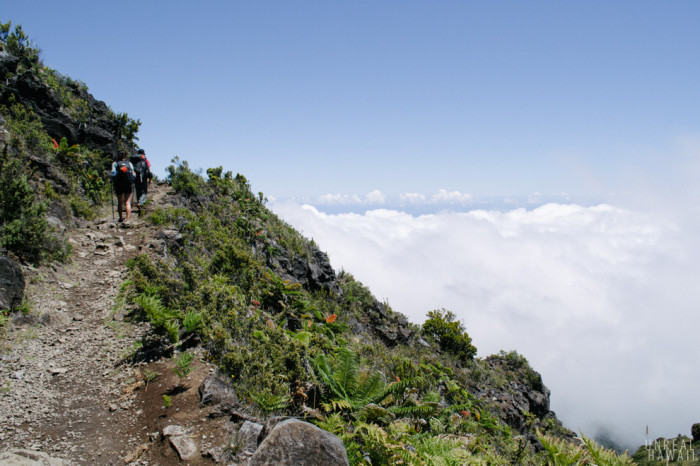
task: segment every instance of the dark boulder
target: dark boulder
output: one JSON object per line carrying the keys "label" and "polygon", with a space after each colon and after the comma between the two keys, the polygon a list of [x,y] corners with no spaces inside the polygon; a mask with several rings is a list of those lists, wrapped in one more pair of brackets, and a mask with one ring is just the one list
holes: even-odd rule
{"label": "dark boulder", "polygon": [[414,334],[413,330],[409,326],[408,320],[402,315],[393,311],[385,304],[375,300],[372,307],[368,311],[369,320],[370,326],[378,337],[388,346],[393,347],[400,343],[407,344]]}
{"label": "dark boulder", "polygon": [[225,381],[216,376],[213,375],[206,378],[199,387],[199,392],[202,405],[217,404],[227,408],[232,408],[238,405],[239,401],[236,393],[233,387]]}
{"label": "dark boulder", "polygon": [[10,80],[14,80],[14,94],[16,98],[26,105],[32,106],[37,113],[48,113],[55,114],[59,113],[60,103],[54,94],[53,90],[47,86],[35,75],[33,71],[26,71]]}
{"label": "dark boulder", "polygon": [[77,143],[78,139],[77,133],[73,124],[68,118],[62,115],[58,116],[52,116],[44,115],[41,120],[45,130],[53,138],[58,142],[63,138],[66,138],[68,144],[72,145]]}
{"label": "dark boulder", "polygon": [[17,56],[6,53],[0,56],[0,79],[6,80],[8,74],[14,74],[19,66],[20,60]]}
{"label": "dark boulder", "polygon": [[555,413],[550,410],[550,390],[545,386],[539,373],[533,370],[525,360],[506,355],[493,355],[486,358],[485,361],[491,371],[502,374],[510,379],[508,383],[502,386],[489,385],[484,387],[472,386],[473,393],[479,398],[484,399],[500,412],[499,417],[514,430],[522,434],[526,434],[532,430],[531,421],[527,416],[533,416],[538,420],[543,421],[550,418],[556,419]]}
{"label": "dark boulder", "polygon": [[77,136],[78,140],[86,141],[90,141],[95,148],[108,153],[111,149],[113,135],[103,127],[92,124],[81,125]]}
{"label": "dark boulder", "polygon": [[258,447],[258,439],[263,428],[262,424],[257,423],[246,420],[240,427],[236,435],[237,443],[241,445],[241,453],[248,455],[252,455]]}
{"label": "dark boulder", "polygon": [[282,278],[308,287],[313,290],[325,290],[337,295],[340,291],[336,278],[335,272],[332,267],[326,253],[314,247],[307,256],[294,255],[272,240],[268,248],[267,264]]}
{"label": "dark boulder", "polygon": [[25,280],[20,266],[6,255],[2,254],[0,257],[0,310],[12,309],[18,307],[23,301],[25,285]]}
{"label": "dark boulder", "polygon": [[28,154],[27,159],[28,163],[41,174],[42,178],[51,182],[52,188],[59,194],[65,195],[71,192],[71,181],[59,171],[56,166],[40,156],[32,154]]}
{"label": "dark boulder", "polygon": [[308,263],[307,277],[312,288],[322,288],[338,290],[338,286],[336,283],[336,276],[326,253],[316,248],[312,248],[312,255]]}
{"label": "dark boulder", "polygon": [[267,465],[274,464],[279,466],[294,465],[302,466],[307,465],[311,466],[322,465],[328,466],[339,465],[349,465],[347,454],[346,450],[340,438],[313,425],[296,419],[288,419],[277,423],[266,435],[249,461],[248,466]]}

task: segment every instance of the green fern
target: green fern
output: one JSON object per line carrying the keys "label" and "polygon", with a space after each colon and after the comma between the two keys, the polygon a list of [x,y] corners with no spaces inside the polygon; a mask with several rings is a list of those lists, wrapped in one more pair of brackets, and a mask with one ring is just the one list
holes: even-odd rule
{"label": "green fern", "polygon": [[565,440],[541,435],[539,430],[537,432],[539,441],[543,446],[546,452],[548,460],[548,464],[553,466],[576,465],[582,465],[586,464],[586,460],[582,446],[576,446]]}
{"label": "green fern", "polygon": [[349,412],[357,410],[374,401],[384,390],[384,383],[381,373],[376,371],[364,374],[361,373],[358,359],[355,353],[346,348],[341,348],[333,359],[332,364],[324,354],[318,355],[313,362],[318,376],[324,386],[327,393],[328,401],[327,405],[334,409],[338,407]]}
{"label": "green fern", "polygon": [[373,423],[383,425],[391,423],[396,417],[392,412],[374,403],[370,403],[363,407],[352,415],[357,420],[367,423]]}
{"label": "green fern", "polygon": [[359,363],[355,354],[346,348],[341,348],[336,359],[337,365],[336,369],[333,374],[333,378],[336,383],[333,388],[337,395],[341,398],[349,400],[351,395],[355,392],[357,388],[359,376]]}
{"label": "green fern", "polygon": [[403,464],[419,464],[418,459],[411,451],[407,450],[404,444],[400,441],[387,433],[387,431],[377,425],[360,422],[355,426],[354,436],[357,441],[364,446],[365,454],[369,455],[370,460],[370,464],[390,464],[394,465]]}
{"label": "green fern", "polygon": [[161,298],[156,295],[148,294],[140,294],[134,298],[134,302],[142,309],[148,319],[153,325],[158,332],[164,330],[166,322],[177,317],[176,313],[172,312],[163,305]]}
{"label": "green fern", "polygon": [[462,437],[424,435],[418,440],[413,443],[416,449],[416,454],[422,459],[421,463],[433,466],[452,466],[465,465],[492,464],[485,460],[483,461],[479,458],[474,457],[467,449],[467,439]]}
{"label": "green fern", "polygon": [[182,352],[174,359],[176,366],[172,371],[181,379],[185,378],[194,369],[191,365],[194,359],[194,354],[189,352]]}
{"label": "green fern", "polygon": [[612,450],[606,449],[587,437],[581,434],[580,444],[576,445],[564,439],[560,439],[542,435],[538,428],[537,435],[539,440],[547,453],[548,460],[548,464],[556,466],[563,465],[594,465],[607,466],[630,465],[634,463],[627,453],[619,455]]}
{"label": "green fern", "polygon": [[316,421],[315,424],[319,427],[324,430],[332,433],[338,436],[340,436],[345,433],[348,426],[346,420],[340,415],[342,414],[336,412],[331,414],[321,421]]}
{"label": "green fern", "polygon": [[327,412],[332,412],[353,411],[353,404],[346,400],[331,400],[327,403],[321,403],[321,407]]}
{"label": "green fern", "polygon": [[372,400],[373,402],[378,403],[382,402],[388,399],[389,401],[399,405],[405,402],[408,394],[416,393],[412,389],[422,384],[424,379],[417,377],[416,378],[406,379],[392,383],[379,395]]}
{"label": "green fern", "polygon": [[266,414],[282,411],[288,407],[291,400],[288,395],[281,395],[275,394],[268,390],[257,393],[250,393],[250,396],[261,411]]}
{"label": "green fern", "polygon": [[170,343],[175,344],[179,341],[179,334],[180,326],[178,320],[169,320],[163,323],[163,327],[165,331],[168,336]]}
{"label": "green fern", "polygon": [[186,332],[191,333],[196,331],[202,326],[203,322],[203,318],[202,314],[194,311],[188,311],[185,316],[183,320],[183,325]]}
{"label": "green fern", "polygon": [[619,455],[614,451],[603,447],[581,433],[581,438],[587,449],[588,456],[589,456],[594,464],[601,465],[617,466],[618,465],[630,465],[634,463],[630,457],[626,453]]}
{"label": "green fern", "polygon": [[390,411],[398,416],[407,417],[418,419],[427,419],[438,416],[442,408],[438,403],[430,402],[426,402],[413,405],[393,407],[389,408]]}
{"label": "green fern", "polygon": [[382,392],[384,388],[384,382],[381,373],[375,371],[370,373],[362,380],[355,390],[353,398],[358,407],[363,406],[371,402],[371,400],[377,396],[377,394]]}

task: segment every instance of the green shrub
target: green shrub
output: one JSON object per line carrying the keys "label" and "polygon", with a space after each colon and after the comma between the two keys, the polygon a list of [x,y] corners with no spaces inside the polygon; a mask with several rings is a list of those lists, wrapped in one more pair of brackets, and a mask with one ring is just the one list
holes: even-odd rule
{"label": "green shrub", "polygon": [[288,338],[284,331],[277,327],[266,325],[258,330],[249,329],[249,341],[244,341],[243,336],[238,339],[237,345],[229,348],[222,358],[224,370],[232,375],[234,383],[245,392],[251,392],[260,393],[267,390],[271,393],[278,394],[288,393],[294,383],[307,381],[309,377],[307,370],[308,362],[307,349],[302,342]]}
{"label": "green shrub", "polygon": [[83,218],[89,220],[93,220],[97,214],[93,208],[92,204],[84,198],[76,194],[73,194],[68,197],[68,201],[72,212],[74,216]]}
{"label": "green shrub", "polygon": [[11,251],[24,260],[35,263],[48,259],[65,259],[70,252],[69,246],[58,238],[53,236],[46,217],[47,208],[46,203],[38,200],[35,192],[28,180],[20,160],[9,156],[7,145],[0,155],[0,246]]}
{"label": "green shrub", "polygon": [[200,175],[193,172],[189,167],[187,161],[181,161],[177,156],[172,160],[172,164],[166,168],[168,175],[167,182],[174,188],[176,192],[183,194],[188,197],[199,195],[204,185],[204,181]]}
{"label": "green shrub", "polygon": [[0,23],[0,49],[6,50],[10,53],[19,57],[22,59],[20,64],[24,67],[29,67],[35,65],[39,62],[39,53],[38,49],[34,47],[29,38],[20,25],[16,25],[13,30],[11,20],[6,23]]}
{"label": "green shrub", "polygon": [[433,310],[428,313],[428,318],[422,327],[423,333],[435,340],[438,344],[441,350],[454,356],[461,362],[466,362],[472,360],[476,354],[477,350],[471,343],[471,339],[460,322],[455,320],[455,315],[450,311],[444,310]]}
{"label": "green shrub", "polygon": [[27,152],[37,155],[44,155],[48,154],[52,147],[52,143],[51,139],[44,129],[40,119],[33,111],[15,102],[14,96],[10,96],[10,108],[0,107],[0,111],[6,119],[6,127],[9,133],[9,146],[21,153]]}

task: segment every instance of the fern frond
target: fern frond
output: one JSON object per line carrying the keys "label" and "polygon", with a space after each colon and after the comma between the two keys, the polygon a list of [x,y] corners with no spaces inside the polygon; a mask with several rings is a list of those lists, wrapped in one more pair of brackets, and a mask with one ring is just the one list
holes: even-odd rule
{"label": "fern frond", "polygon": [[273,393],[266,389],[265,391],[257,393],[248,393],[260,410],[266,414],[285,410],[288,407],[291,400],[288,395],[278,395]]}
{"label": "fern frond", "polygon": [[339,387],[338,383],[334,377],[334,371],[331,367],[327,357],[325,354],[319,354],[313,361],[316,372],[322,383],[323,383],[327,390],[334,394],[336,397],[345,398],[345,395]]}
{"label": "fern frond", "polygon": [[374,424],[360,423],[360,425],[356,428],[356,432],[362,436],[368,438],[374,442],[386,447],[388,446],[388,435],[384,429]]}
{"label": "fern frond", "polygon": [[165,330],[168,336],[170,343],[174,344],[178,342],[179,338],[179,334],[180,326],[178,320],[169,320],[164,322],[162,326]]}
{"label": "fern frond", "polygon": [[467,411],[468,412],[473,409],[473,404],[469,403],[464,403],[466,404],[451,405],[445,408],[445,411],[449,413],[454,413],[463,411]]}
{"label": "fern frond", "polygon": [[353,406],[350,401],[346,400],[332,400],[327,403],[322,403],[321,406],[326,412],[337,412],[345,410],[352,410]]}
{"label": "fern frond", "polygon": [[319,427],[324,430],[332,433],[336,435],[340,435],[341,433],[345,432],[346,428],[346,423],[340,413],[333,413],[326,417],[325,421],[315,421],[315,424]]}
{"label": "fern frond", "polygon": [[634,464],[631,458],[626,454],[619,455],[614,451],[610,449],[607,449],[581,433],[581,438],[587,449],[588,454],[595,464],[603,465],[602,464],[613,466]]}
{"label": "fern frond", "polygon": [[363,406],[371,402],[377,395],[383,391],[384,384],[381,373],[377,372],[373,372],[364,378],[352,395],[353,402],[358,407]]}
{"label": "fern frond", "polygon": [[417,378],[406,379],[396,382],[391,383],[383,392],[371,400],[373,403],[379,403],[391,396],[399,402],[403,400],[408,390],[421,384],[424,380],[420,377],[415,377]]}
{"label": "fern frond", "polygon": [[187,332],[193,332],[197,330],[202,326],[203,322],[203,317],[201,313],[189,310],[186,314],[183,320],[183,324]]}
{"label": "fern frond", "polygon": [[558,439],[553,437],[542,435],[538,428],[537,430],[537,437],[547,453],[551,465],[581,465],[586,464],[586,457],[582,446],[576,446],[562,439]]}
{"label": "fern frond", "polygon": [[369,423],[388,424],[392,422],[395,418],[395,415],[386,409],[376,404],[371,403],[365,406],[357,412],[353,414],[353,417],[363,422]]}
{"label": "fern frond", "polygon": [[441,406],[437,403],[423,403],[418,405],[394,407],[388,409],[389,411],[399,416],[426,419],[430,417],[437,416],[441,409]]}
{"label": "fern frond", "polygon": [[355,353],[345,348],[341,348],[336,357],[333,378],[336,380],[338,387],[342,392],[343,398],[348,399],[351,397],[347,394],[355,392],[358,383],[359,373],[359,362]]}

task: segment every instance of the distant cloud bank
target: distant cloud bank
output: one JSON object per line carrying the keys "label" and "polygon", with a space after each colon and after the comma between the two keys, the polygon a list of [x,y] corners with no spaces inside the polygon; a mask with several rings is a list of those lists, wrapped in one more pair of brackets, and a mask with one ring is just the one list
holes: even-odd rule
{"label": "distant cloud bank", "polygon": [[465,205],[470,203],[474,197],[470,194],[457,191],[448,191],[445,189],[439,189],[438,192],[430,196],[420,193],[408,193],[400,194],[397,199],[391,199],[379,190],[372,191],[363,196],[355,194],[325,194],[317,197],[313,203],[317,205],[329,206],[330,205],[341,205],[346,206],[350,205],[363,206],[381,205],[390,202],[399,205],[414,204],[418,205],[433,204],[450,204]]}
{"label": "distant cloud bank", "polygon": [[[646,424],[652,437],[688,434],[691,424],[700,421],[695,400],[700,374],[696,369],[697,355],[695,330],[700,322],[697,306],[700,294],[696,281],[700,273],[700,242],[682,221],[672,221],[661,216],[602,204],[588,207],[574,204],[549,203],[533,209],[443,211],[415,216],[398,209],[379,208],[361,213],[325,214],[312,205],[286,202],[273,204],[273,210],[327,251],[335,268],[348,270],[382,299],[417,323],[422,323],[427,310],[448,307],[462,319],[482,356],[513,348],[527,357],[552,391],[552,405],[567,427],[593,435],[606,428],[612,438],[629,446],[644,444]],[[469,205],[471,195],[441,190],[431,197],[409,192],[400,199],[411,204],[427,203]],[[387,198],[377,191],[358,199],[366,205],[387,203]]]}

